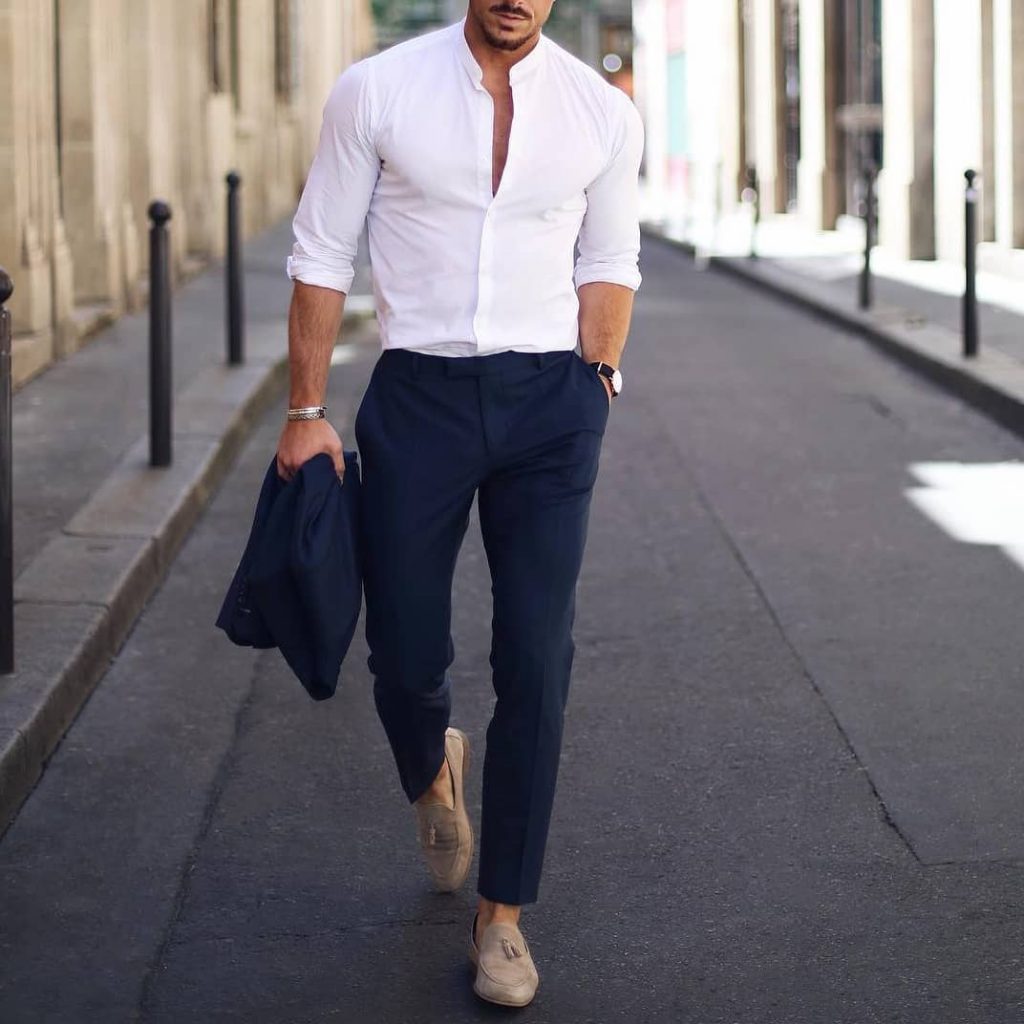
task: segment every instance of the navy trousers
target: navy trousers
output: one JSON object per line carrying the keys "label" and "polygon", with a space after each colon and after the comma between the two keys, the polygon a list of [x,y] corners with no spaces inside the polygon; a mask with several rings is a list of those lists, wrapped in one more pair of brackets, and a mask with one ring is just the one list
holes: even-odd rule
{"label": "navy trousers", "polygon": [[377,709],[392,748],[403,788],[410,802],[422,795],[440,772],[450,711],[449,669],[454,657],[450,628],[452,575],[475,496],[492,581],[492,641],[490,659],[496,701],[488,732],[484,765],[478,892],[486,898],[515,906],[536,901],[554,794],[573,653],[572,630],[576,584],[584,549],[590,500],[610,404],[603,383],[575,352],[446,357],[386,349],[375,366],[354,425],[362,463],[362,515],[366,628]]}

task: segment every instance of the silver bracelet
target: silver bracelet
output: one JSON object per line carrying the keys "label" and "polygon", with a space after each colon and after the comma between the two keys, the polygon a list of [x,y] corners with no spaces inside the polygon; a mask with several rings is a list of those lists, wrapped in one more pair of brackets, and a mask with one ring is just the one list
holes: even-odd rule
{"label": "silver bracelet", "polygon": [[287,417],[289,421],[322,419],[326,417],[326,405],[292,408],[287,409]]}

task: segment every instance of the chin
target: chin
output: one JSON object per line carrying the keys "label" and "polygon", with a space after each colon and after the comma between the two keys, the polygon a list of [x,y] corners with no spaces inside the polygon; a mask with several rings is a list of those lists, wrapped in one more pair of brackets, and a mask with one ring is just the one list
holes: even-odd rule
{"label": "chin", "polygon": [[532,24],[521,32],[515,34],[504,32],[499,29],[495,31],[485,28],[483,33],[488,44],[498,49],[509,51],[514,51],[520,48],[531,40],[538,30]]}

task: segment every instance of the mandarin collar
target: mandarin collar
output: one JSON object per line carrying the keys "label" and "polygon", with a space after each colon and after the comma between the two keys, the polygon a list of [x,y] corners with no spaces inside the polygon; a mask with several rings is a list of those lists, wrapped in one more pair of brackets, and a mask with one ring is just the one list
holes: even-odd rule
{"label": "mandarin collar", "polygon": [[[476,88],[483,89],[482,81],[483,75],[482,69],[473,54],[465,35],[466,18],[464,17],[453,26],[456,37],[456,46],[461,61]],[[544,56],[543,51],[547,44],[546,38],[541,30],[536,43],[529,53],[510,67],[509,72],[510,85],[514,85],[535,71],[540,65]]]}

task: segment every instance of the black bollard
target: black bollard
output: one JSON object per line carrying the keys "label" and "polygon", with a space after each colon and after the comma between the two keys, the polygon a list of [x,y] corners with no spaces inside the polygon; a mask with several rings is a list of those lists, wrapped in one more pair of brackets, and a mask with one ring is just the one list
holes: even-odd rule
{"label": "black bollard", "polygon": [[875,243],[877,210],[875,193],[876,169],[870,162],[865,169],[863,178],[864,202],[865,245],[863,265],[859,283],[859,308],[869,310],[873,301],[873,283],[871,265],[871,254]]}
{"label": "black bollard", "polygon": [[758,258],[757,245],[757,237],[761,211],[759,184],[756,166],[749,163],[746,168],[746,185],[741,196],[742,201],[753,205],[753,214],[749,258],[754,259]]}
{"label": "black bollard", "polygon": [[172,424],[171,291],[169,255],[169,233],[167,225],[171,218],[171,209],[167,203],[158,200],[151,203],[148,210],[151,221],[150,249],[150,465],[156,467],[169,466],[172,459]]}
{"label": "black bollard", "polygon": [[226,268],[227,308],[227,360],[230,365],[241,365],[244,361],[244,316],[242,250],[240,204],[240,192],[241,178],[234,170],[225,177],[228,188],[227,208]]}
{"label": "black bollard", "polygon": [[5,304],[13,293],[13,284],[8,274],[0,267],[0,675],[14,672],[13,530],[13,486],[11,320]]}
{"label": "black bollard", "polygon": [[977,356],[979,347],[979,330],[976,283],[977,266],[976,262],[977,248],[977,208],[978,192],[975,184],[977,176],[975,170],[967,170],[964,175],[966,180],[965,199],[965,267],[966,277],[962,305],[963,356],[969,358]]}

